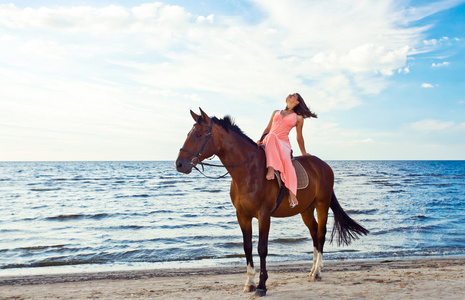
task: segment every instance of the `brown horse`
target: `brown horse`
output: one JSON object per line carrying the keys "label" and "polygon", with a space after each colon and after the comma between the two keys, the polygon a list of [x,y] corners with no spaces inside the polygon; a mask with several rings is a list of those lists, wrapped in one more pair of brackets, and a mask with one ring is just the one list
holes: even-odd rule
{"label": "brown horse", "polygon": [[[236,210],[237,219],[243,235],[243,243],[247,265],[247,281],[245,285],[245,291],[256,291],[256,295],[263,297],[266,293],[266,281],[268,277],[266,267],[266,259],[268,248],[268,239],[271,215],[276,203],[280,189],[277,180],[266,180],[266,160],[264,150],[248,137],[227,117],[221,119],[210,117],[200,109],[200,116],[191,111],[195,123],[178,155],[175,165],[177,170],[188,175],[194,166],[201,163],[204,159],[217,155],[232,177],[230,191],[231,200]],[[287,196],[273,214],[274,217],[288,217],[300,213],[305,224],[309,229],[314,245],[313,264],[310,275],[314,281],[320,278],[323,265],[323,247],[325,242],[326,226],[329,207],[333,210],[335,222],[331,238],[337,233],[338,244],[348,244],[360,235],[365,235],[369,232],[349,217],[340,206],[333,191],[334,176],[331,168],[324,162],[315,156],[295,157],[306,170],[310,182],[307,188],[298,191],[297,196],[300,205],[294,208],[289,207]],[[258,218],[259,234],[258,251],[260,258],[260,273],[258,287],[254,283],[255,272],[252,257],[252,218]],[[317,212],[317,221],[314,215],[315,208]]]}

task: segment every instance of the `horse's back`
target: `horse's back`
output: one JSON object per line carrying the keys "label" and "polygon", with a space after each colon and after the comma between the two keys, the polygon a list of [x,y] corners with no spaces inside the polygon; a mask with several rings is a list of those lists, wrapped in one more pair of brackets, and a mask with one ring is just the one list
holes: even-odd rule
{"label": "horse's back", "polygon": [[331,168],[327,163],[316,156],[299,156],[295,158],[300,162],[307,172],[309,178],[309,182],[319,186],[321,190],[321,188],[329,189],[330,187],[332,193],[334,181],[334,174]]}

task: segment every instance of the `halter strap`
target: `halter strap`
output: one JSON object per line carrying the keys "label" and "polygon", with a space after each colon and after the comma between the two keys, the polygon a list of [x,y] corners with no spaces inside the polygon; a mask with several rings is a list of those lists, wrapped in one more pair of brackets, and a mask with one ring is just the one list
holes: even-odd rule
{"label": "halter strap", "polygon": [[198,122],[193,126],[197,124],[209,128],[209,131],[205,137],[205,139],[199,151],[196,153],[188,149],[184,148],[180,148],[180,151],[184,151],[189,153],[193,155],[194,157],[198,159],[198,165],[199,163],[202,167],[203,172],[202,170],[201,172],[191,161],[191,163],[196,170],[206,177],[212,179],[218,179],[223,178],[230,172],[226,172],[225,174],[218,177],[212,177],[208,176],[203,173],[204,169],[204,165],[205,166],[232,168],[239,167],[244,165],[250,161],[260,149],[260,147],[258,144],[256,150],[242,163],[238,165],[221,165],[206,163],[202,162],[200,158],[205,147],[210,138],[212,137],[213,120],[211,117],[210,121],[210,125],[205,125]]}
{"label": "halter strap", "polygon": [[213,121],[214,120],[210,119],[210,125],[205,125],[198,122],[196,124],[209,128],[209,131],[206,136],[203,144],[198,152],[199,153],[194,153],[194,152],[188,149],[184,148],[180,148],[180,151],[184,151],[189,153],[193,155],[200,160],[200,156],[201,156],[204,149],[209,139],[210,139],[213,125]]}

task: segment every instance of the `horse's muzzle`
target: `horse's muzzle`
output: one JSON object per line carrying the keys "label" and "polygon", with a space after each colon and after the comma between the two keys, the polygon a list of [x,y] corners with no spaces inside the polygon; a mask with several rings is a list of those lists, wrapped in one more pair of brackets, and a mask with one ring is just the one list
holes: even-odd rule
{"label": "horse's muzzle", "polygon": [[184,158],[178,157],[178,158],[175,163],[175,167],[177,171],[182,173],[187,174],[191,173],[192,171],[193,164],[191,160]]}

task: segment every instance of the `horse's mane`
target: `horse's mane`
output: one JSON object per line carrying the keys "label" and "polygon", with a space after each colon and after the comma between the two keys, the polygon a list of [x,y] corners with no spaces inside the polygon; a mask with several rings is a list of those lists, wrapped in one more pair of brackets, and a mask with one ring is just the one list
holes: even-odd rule
{"label": "horse's mane", "polygon": [[212,117],[213,122],[218,125],[219,125],[223,128],[228,132],[233,132],[237,134],[248,142],[251,143],[256,146],[256,142],[255,142],[250,138],[236,125],[234,119],[230,116],[228,115],[221,119],[216,118],[218,117]]}

